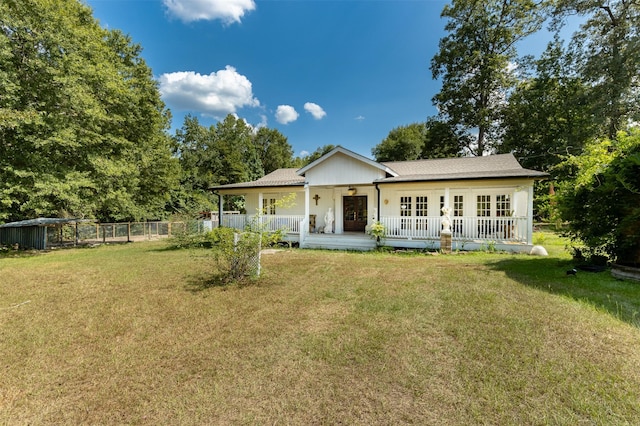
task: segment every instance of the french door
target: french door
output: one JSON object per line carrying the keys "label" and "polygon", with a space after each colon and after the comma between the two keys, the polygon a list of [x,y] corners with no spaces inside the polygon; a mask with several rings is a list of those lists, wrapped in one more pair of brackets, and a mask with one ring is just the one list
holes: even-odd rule
{"label": "french door", "polygon": [[367,210],[367,196],[343,196],[343,215],[344,221],[343,226],[345,232],[364,232],[367,224],[367,219],[368,215]]}

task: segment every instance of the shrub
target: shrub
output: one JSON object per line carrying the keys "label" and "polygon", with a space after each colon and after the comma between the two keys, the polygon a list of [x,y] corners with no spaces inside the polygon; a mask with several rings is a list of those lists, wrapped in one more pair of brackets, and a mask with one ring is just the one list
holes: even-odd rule
{"label": "shrub", "polygon": [[640,265],[640,129],[635,129],[628,132],[620,132],[615,140],[596,140],[587,145],[582,155],[569,158],[564,164],[566,168],[576,170],[576,178],[562,187],[559,206],[563,219],[569,222],[569,236],[579,246],[583,244],[582,253],[585,257],[608,255],[611,260],[630,265]]}
{"label": "shrub", "polygon": [[378,221],[374,221],[371,226],[367,233],[374,239],[375,239],[378,246],[384,245],[385,240],[387,231],[386,226],[382,223]]}
{"label": "shrub", "polygon": [[217,228],[210,233],[216,240],[216,246],[213,252],[220,278],[223,283],[237,283],[242,282],[249,278],[254,278],[258,276],[260,272],[260,252],[262,245],[261,236],[259,233],[247,232],[240,233],[235,230],[228,228]]}

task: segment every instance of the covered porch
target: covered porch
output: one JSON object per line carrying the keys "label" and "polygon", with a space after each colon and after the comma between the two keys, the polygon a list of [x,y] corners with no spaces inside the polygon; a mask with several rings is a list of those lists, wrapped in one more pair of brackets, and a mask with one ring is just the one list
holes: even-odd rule
{"label": "covered porch", "polygon": [[[267,215],[261,216],[238,214],[223,214],[221,224],[214,222],[214,227],[218,225],[243,230],[255,224],[260,224],[254,228],[269,232],[285,231],[285,241],[299,244],[301,248],[318,248],[367,250],[375,248],[375,241],[365,232],[369,229],[370,223],[363,232],[342,231],[338,233],[325,233],[323,229],[324,222],[316,220],[316,227],[312,226],[311,221],[303,215]],[[491,246],[499,250],[514,251],[529,251],[531,244],[528,240],[532,225],[526,217],[455,217],[452,222],[452,237],[454,250],[473,250]],[[398,248],[431,249],[435,250],[440,249],[441,217],[415,217],[381,216],[379,221],[385,226],[386,234],[385,245]]]}

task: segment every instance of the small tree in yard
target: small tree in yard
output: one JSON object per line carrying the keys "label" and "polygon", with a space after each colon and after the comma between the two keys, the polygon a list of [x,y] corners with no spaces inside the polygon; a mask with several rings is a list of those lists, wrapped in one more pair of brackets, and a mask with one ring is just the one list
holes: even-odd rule
{"label": "small tree in yard", "polygon": [[[256,278],[260,273],[260,252],[262,248],[281,241],[287,230],[283,228],[273,231],[269,231],[269,221],[262,220],[266,207],[258,211],[249,222],[247,228],[242,232],[229,228],[216,228],[212,232],[215,243],[214,254],[222,281],[226,283],[235,282],[241,282],[248,278]],[[284,208],[292,206],[296,195],[292,193],[275,201],[275,208]]]}
{"label": "small tree in yard", "polygon": [[240,233],[236,230],[229,228],[217,228],[213,231],[217,237],[217,244],[215,248],[214,255],[218,268],[221,279],[224,283],[241,282],[248,278],[259,276],[260,270],[261,235],[259,233],[247,232]]}
{"label": "small tree in yard", "polygon": [[559,208],[562,219],[568,221],[570,238],[586,245],[585,251],[587,255],[604,254],[617,263],[634,266],[640,266],[640,129],[636,128],[627,132],[620,132],[614,140],[605,139],[588,144],[582,155],[569,158],[562,166],[571,172],[575,172],[575,180],[567,182],[559,189]]}

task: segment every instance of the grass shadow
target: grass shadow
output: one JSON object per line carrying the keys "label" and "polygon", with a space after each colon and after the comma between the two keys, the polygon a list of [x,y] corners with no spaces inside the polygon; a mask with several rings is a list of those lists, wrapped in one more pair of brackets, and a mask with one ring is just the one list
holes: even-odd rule
{"label": "grass shadow", "polygon": [[187,278],[185,285],[186,290],[192,293],[198,293],[213,288],[219,288],[226,289],[232,286],[234,284],[229,282],[223,274],[214,274],[206,273],[208,274],[200,273],[202,274],[193,275]]}
{"label": "grass shadow", "polygon": [[508,277],[525,285],[551,293],[561,295],[585,302],[607,312],[615,317],[636,327],[640,328],[640,284],[630,281],[613,278],[608,269],[600,272],[592,272],[579,269],[574,275],[571,271],[575,265],[572,260],[563,260],[552,257],[524,257],[516,256],[498,261],[487,266],[495,270],[504,272]]}

